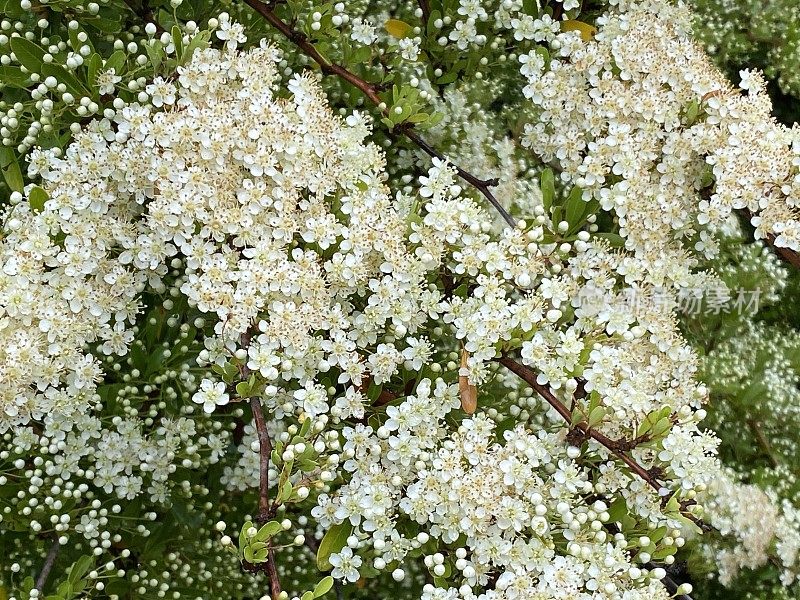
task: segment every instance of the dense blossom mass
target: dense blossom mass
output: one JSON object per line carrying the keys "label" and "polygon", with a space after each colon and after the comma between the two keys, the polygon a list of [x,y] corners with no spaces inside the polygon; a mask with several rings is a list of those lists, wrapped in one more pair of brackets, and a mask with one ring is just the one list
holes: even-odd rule
{"label": "dense blossom mass", "polygon": [[[746,570],[772,568],[786,590],[800,574],[800,513],[790,498],[791,470],[779,466],[794,450],[775,425],[772,447],[748,405],[742,418],[735,403],[767,395],[774,420],[798,422],[798,337],[700,303],[701,319],[680,313],[688,293],[713,291],[726,300],[740,283],[774,310],[791,279],[764,245],[800,251],[800,136],[774,121],[762,76],[744,70],[740,89],[733,88],[691,39],[687,8],[663,0],[615,1],[591,26],[578,20],[581,2],[560,2],[558,11],[515,0],[492,3],[463,0],[445,17],[422,2],[410,12],[423,27],[353,11],[342,3],[281,21],[275,5],[252,5],[305,53],[375,102],[386,137],[349,89],[324,92],[320,76],[265,39],[248,45],[245,26],[224,12],[203,31],[192,21],[162,34],[149,22],[136,65],[169,64],[149,78],[131,76],[124,55],[99,58],[80,25],[67,27],[73,71],[88,58],[87,84],[102,96],[120,94],[105,110],[82,100],[76,116],[104,115],[72,126],[69,143],[35,146],[27,155],[27,179],[0,213],[0,486],[15,486],[13,497],[0,495],[0,525],[14,559],[0,583],[21,598],[38,598],[48,584],[16,576],[73,549],[81,553],[63,566],[71,592],[123,597],[229,597],[310,600],[347,585],[356,595],[369,579],[387,580],[398,595],[423,600],[665,600],[692,590],[667,578],[666,569],[689,550],[729,586]],[[773,470],[725,467],[725,420],[747,424]],[[337,50],[379,69],[399,60],[398,80],[413,72],[413,86],[372,85],[333,61]],[[520,50],[496,82],[467,79],[506,45]],[[2,35],[23,68],[5,74],[28,78],[39,47],[20,35]],[[34,82],[41,114],[59,66],[43,58]],[[476,98],[504,87],[519,103],[491,113]],[[450,79],[441,66],[456,52],[479,52]],[[52,543],[53,557],[30,557],[26,535]],[[405,134],[429,153],[429,161],[393,146]],[[737,211],[755,226],[756,243],[743,244]],[[308,48],[328,31],[338,35],[321,54]],[[423,100],[446,114],[438,121],[419,111]],[[449,150],[447,157],[420,140],[423,134]],[[51,59],[68,45],[43,42]],[[475,190],[500,207],[501,221]],[[17,150],[33,147],[35,128]]]}
{"label": "dense blossom mass", "polygon": [[585,199],[593,198],[618,217],[621,234],[656,284],[666,279],[687,285],[693,250],[712,257],[718,250],[714,234],[734,210],[748,211],[759,238],[774,238],[775,245],[800,250],[800,130],[775,123],[761,74],[743,70],[739,90],[730,84],[691,37],[691,15],[685,7],[660,0],[624,3],[598,20],[599,30],[591,42],[582,42],[579,32],[543,31],[552,51],[547,61],[536,49],[521,57],[523,75],[529,80],[522,92],[541,110],[538,122],[527,125],[523,142],[547,162],[556,161],[563,171],[562,178],[582,188]]}

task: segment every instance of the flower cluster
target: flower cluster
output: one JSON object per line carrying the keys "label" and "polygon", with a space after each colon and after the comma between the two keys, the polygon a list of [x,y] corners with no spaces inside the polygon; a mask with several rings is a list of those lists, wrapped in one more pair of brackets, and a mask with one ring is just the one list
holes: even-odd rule
{"label": "flower cluster", "polygon": [[599,30],[592,40],[584,43],[576,30],[547,36],[551,53],[547,60],[536,50],[523,58],[522,72],[529,81],[522,92],[541,110],[537,119],[526,127],[523,143],[546,162],[555,161],[562,170],[561,179],[582,188],[584,199],[594,198],[615,215],[626,244],[657,278],[668,277],[680,285],[687,282],[688,268],[696,264],[688,255],[696,249],[711,257],[717,250],[714,233],[734,210],[750,213],[758,237],[773,239],[776,246],[800,250],[800,187],[798,130],[777,125],[769,114],[772,106],[759,73],[742,71],[741,91],[733,88],[690,37],[691,16],[685,7],[660,0],[634,3],[621,3],[598,20]]}
{"label": "flower cluster", "polygon": [[720,535],[733,540],[733,545],[727,546],[722,543],[703,541],[703,550],[712,555],[711,560],[716,566],[720,581],[725,585],[731,584],[742,568],[755,569],[766,564],[771,557],[776,557],[780,562],[782,584],[787,586],[794,582],[800,572],[800,511],[787,501],[780,502],[774,492],[756,486],[739,483],[733,474],[723,472],[712,479],[706,493],[706,504],[709,522]]}

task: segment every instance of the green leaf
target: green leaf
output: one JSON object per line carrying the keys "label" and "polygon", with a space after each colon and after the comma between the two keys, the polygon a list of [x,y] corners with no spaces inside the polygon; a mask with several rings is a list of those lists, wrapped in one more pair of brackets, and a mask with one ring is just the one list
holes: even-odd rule
{"label": "green leaf", "polygon": [[609,513],[609,522],[613,523],[621,521],[626,514],[627,516],[628,508],[626,502],[624,498],[619,498],[612,503],[607,512]]}
{"label": "green leaf", "polygon": [[615,233],[611,232],[600,232],[593,235],[602,238],[608,241],[611,246],[619,248],[624,247],[626,241],[621,236]]}
{"label": "green leaf", "polygon": [[48,195],[41,187],[37,186],[32,188],[28,196],[29,205],[34,212],[40,212],[44,209],[45,202],[49,199]]}
{"label": "green leaf", "polygon": [[210,36],[210,32],[204,31],[195,35],[187,46],[180,58],[180,64],[185,64],[189,62],[195,50],[204,49],[208,46]]}
{"label": "green leaf", "polygon": [[19,67],[9,66],[0,66],[0,82],[7,86],[25,89],[30,83],[30,76],[22,72],[22,71]]}
{"label": "green leaf", "polygon": [[102,67],[102,59],[99,54],[95,53],[94,52],[88,62],[87,69],[87,81],[90,88],[94,88],[96,85],[97,73]]}
{"label": "green leaf", "polygon": [[671,546],[667,546],[652,553],[651,556],[652,559],[658,561],[662,560],[668,556],[674,555],[677,551],[677,548]]}
{"label": "green leaf", "polygon": [[10,42],[11,48],[15,55],[19,63],[26,67],[29,71],[38,73],[44,63],[44,59],[45,51],[39,46],[22,37],[11,37]]}
{"label": "green leaf", "polygon": [[293,487],[290,481],[286,481],[281,488],[277,498],[278,503],[285,502],[290,499],[293,491]]}
{"label": "green leaf", "polygon": [[269,552],[269,548],[262,548],[262,549],[255,551],[253,555],[253,563],[260,563],[265,562],[268,558]]}
{"label": "green leaf", "polygon": [[423,125],[426,128],[432,127],[438,124],[443,120],[444,116],[444,112],[434,112]]}
{"label": "green leaf", "polygon": [[278,533],[282,531],[282,527],[280,523],[276,521],[269,521],[261,527],[256,535],[253,540],[262,542],[269,539]]}
{"label": "green leaf", "polygon": [[425,122],[429,117],[429,115],[425,113],[417,113],[410,116],[407,120],[407,122],[414,123],[416,124]]}
{"label": "green leaf", "polygon": [[307,591],[301,596],[301,600],[313,600],[314,596],[313,592],[309,591]]}
{"label": "green leaf", "polygon": [[97,17],[94,18],[85,22],[95,28],[104,33],[118,33],[120,29],[120,21],[116,19]]}
{"label": "green leaf", "polygon": [[75,561],[69,569],[68,576],[68,581],[75,585],[89,570],[95,561],[92,556],[83,555]]}
{"label": "green leaf", "polygon": [[238,396],[243,399],[248,398],[250,394],[251,388],[248,382],[243,381],[236,384],[235,388]]}
{"label": "green leaf", "polygon": [[366,62],[370,59],[372,52],[372,46],[360,46],[359,48],[355,49],[351,57],[350,62],[355,65],[362,64]]}
{"label": "green leaf", "polygon": [[434,35],[438,32],[434,24],[436,20],[441,17],[441,13],[437,10],[433,10],[430,15],[430,16],[426,25],[427,35]]}
{"label": "green leaf", "polygon": [[249,540],[247,534],[247,532],[253,525],[252,521],[246,521],[242,526],[239,537],[239,549],[240,553],[243,551]]}
{"label": "green leaf", "polygon": [[114,69],[116,75],[120,75],[127,60],[127,56],[125,52],[121,50],[118,50],[111,55],[106,61],[104,67],[105,70]]}
{"label": "green leaf", "polygon": [[313,591],[313,597],[318,598],[324,595],[332,589],[334,581],[331,576],[327,576],[320,581],[315,587]]}
{"label": "green leaf", "polygon": [[20,166],[14,152],[11,148],[4,146],[0,146],[0,166],[5,182],[12,191],[23,192],[24,185],[24,181]]}
{"label": "green leaf", "polygon": [[148,42],[143,44],[154,70],[157,71],[164,57],[164,47],[160,40],[152,40],[152,43]]}
{"label": "green leaf", "polygon": [[353,531],[353,527],[348,520],[343,523],[338,525],[333,525],[325,534],[320,543],[317,553],[317,565],[320,571],[326,571],[332,568],[329,559],[332,554],[340,551],[346,545],[347,539]]}
{"label": "green leaf", "polygon": [[183,50],[182,33],[180,29],[177,25],[174,25],[171,30],[171,34],[174,47],[174,55],[179,58],[183,55]]}
{"label": "green leaf", "polygon": [[67,599],[73,597],[73,589],[69,581],[65,581],[58,585],[57,590],[57,594],[62,598]]}
{"label": "green leaf", "polygon": [[454,82],[458,77],[458,72],[454,70],[453,71],[446,73],[437,79],[436,79],[435,83],[438,85],[446,85]]}
{"label": "green leaf", "polygon": [[606,414],[606,408],[602,406],[598,406],[591,410],[589,415],[588,422],[589,427],[593,427],[600,423]]}
{"label": "green leaf", "polygon": [[43,77],[51,76],[55,77],[58,81],[66,86],[68,91],[78,98],[91,94],[85,87],[75,76],[63,66],[53,63],[46,64],[41,65],[41,73]]}
{"label": "green leaf", "polygon": [[700,110],[700,102],[696,99],[695,99],[686,106],[684,118],[684,124],[687,126],[691,126],[696,120],[699,114]]}
{"label": "green leaf", "polygon": [[657,438],[661,436],[670,430],[672,425],[671,421],[666,417],[661,419],[653,425],[652,432],[652,437]]}
{"label": "green leaf", "polygon": [[547,168],[542,171],[540,178],[540,185],[542,196],[542,200],[545,211],[545,213],[549,213],[555,196],[555,190],[554,175],[552,169]]}
{"label": "green leaf", "polygon": [[587,202],[583,200],[583,191],[576,186],[572,188],[564,206],[565,212],[565,219],[570,225],[568,232],[580,226],[583,215],[587,208]]}

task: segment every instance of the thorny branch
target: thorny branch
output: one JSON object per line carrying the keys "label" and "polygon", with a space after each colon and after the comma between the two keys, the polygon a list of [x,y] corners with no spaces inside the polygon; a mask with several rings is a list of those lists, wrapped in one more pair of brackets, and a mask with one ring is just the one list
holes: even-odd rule
{"label": "thorny branch", "polygon": [[[657,475],[646,469],[632,458],[625,451],[629,443],[613,440],[593,428],[589,427],[587,423],[581,422],[574,427],[585,437],[593,439],[605,447],[613,454],[625,463],[629,469],[643,480],[661,496],[663,501],[667,499],[662,493],[667,490],[658,482]],[[498,361],[522,379],[552,406],[567,423],[572,423],[572,413],[547,387],[538,383],[536,373],[531,369],[519,363],[511,357],[505,356]],[[702,528],[706,525],[692,515],[688,515],[689,519]],[[683,502],[681,507],[686,508],[694,502]]]}
{"label": "thorny branch", "polygon": [[[323,57],[303,33],[295,30],[275,13],[272,4],[265,4],[259,0],[243,0],[247,4],[261,15],[289,41],[318,64],[324,75],[335,75],[357,88],[376,106],[380,108],[383,113],[387,115],[388,110],[379,96],[376,87],[342,66],[332,62]],[[497,179],[483,180],[456,165],[453,165],[458,175],[468,183],[477,189],[492,205],[512,228],[516,226],[516,221],[497,200],[490,188],[497,185]],[[406,125],[397,128],[403,135],[430,156],[442,160],[446,158],[436,150],[415,132],[412,127]]]}
{"label": "thorny branch", "polygon": [[[250,402],[259,442],[259,512],[257,518],[258,522],[262,524],[270,519],[273,515],[275,506],[270,506],[269,497],[269,463],[272,447],[263,413],[260,399],[256,397],[251,397]],[[268,540],[268,560],[263,564],[268,577],[272,599],[277,600],[281,593],[281,587],[278,573],[273,545]]]}
{"label": "thorny branch", "polygon": [[[249,400],[251,408],[259,442],[259,505],[256,519],[261,525],[273,517],[277,507],[275,503],[270,506],[269,491],[269,463],[272,452],[272,446],[263,412],[260,399],[253,395]],[[268,578],[272,600],[278,600],[282,590],[277,569],[277,564],[273,544],[268,539],[268,556],[266,562],[257,566],[265,571]],[[250,370],[246,363],[240,367],[243,380],[247,380],[250,376]],[[250,340],[249,333],[245,333],[241,340],[241,346],[248,347]]]}

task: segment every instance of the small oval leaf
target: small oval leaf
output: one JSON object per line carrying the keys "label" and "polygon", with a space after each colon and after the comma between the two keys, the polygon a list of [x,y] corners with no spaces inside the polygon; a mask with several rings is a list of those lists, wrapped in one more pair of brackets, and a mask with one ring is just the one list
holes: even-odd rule
{"label": "small oval leaf", "polygon": [[344,523],[332,526],[325,534],[320,543],[317,553],[317,565],[320,571],[326,571],[332,568],[329,559],[332,554],[340,551],[347,544],[347,539],[352,532],[353,527],[349,521],[345,521]]}

